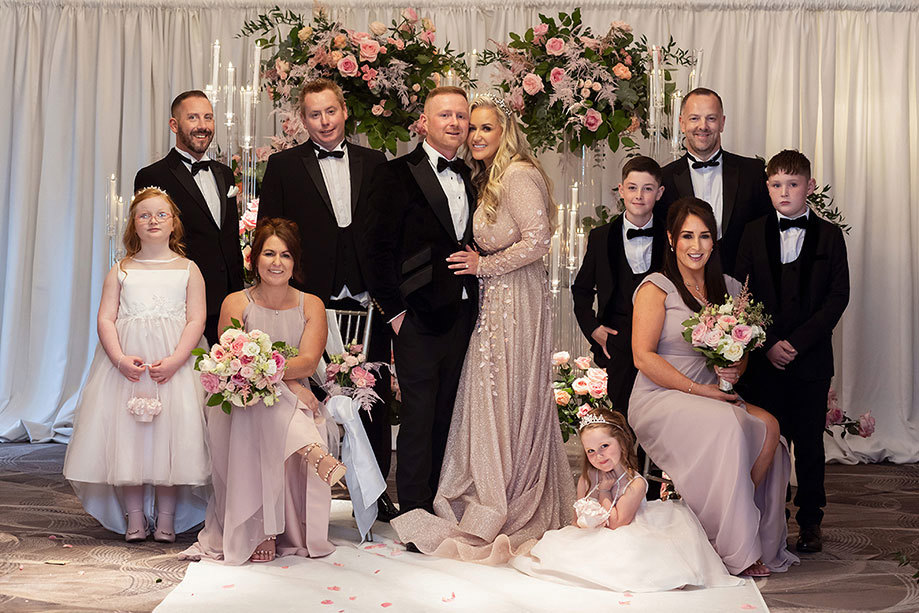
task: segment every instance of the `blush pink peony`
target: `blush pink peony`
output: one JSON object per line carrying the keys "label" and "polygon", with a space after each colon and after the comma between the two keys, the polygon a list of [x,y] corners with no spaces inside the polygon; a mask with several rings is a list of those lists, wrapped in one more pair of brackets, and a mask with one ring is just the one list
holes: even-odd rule
{"label": "blush pink peony", "polygon": [[602,122],[602,115],[592,108],[587,110],[583,118],[583,123],[586,128],[592,132],[596,132]]}

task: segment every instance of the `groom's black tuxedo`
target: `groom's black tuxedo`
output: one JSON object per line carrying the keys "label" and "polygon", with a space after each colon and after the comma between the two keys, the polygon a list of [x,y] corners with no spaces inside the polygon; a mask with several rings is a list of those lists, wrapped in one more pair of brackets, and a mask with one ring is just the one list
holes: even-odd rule
{"label": "groom's black tuxedo", "polygon": [[134,191],[153,185],[164,190],[173,200],[179,209],[184,232],[184,242],[188,257],[199,267],[205,282],[206,290],[207,316],[205,335],[210,343],[217,342],[217,322],[222,302],[229,293],[243,289],[243,263],[239,240],[239,221],[236,196],[227,198],[228,191],[234,186],[233,171],[223,164],[212,160],[210,168],[216,182],[217,193],[220,197],[221,222],[218,226],[199,188],[179,153],[173,148],[166,157],[138,171],[134,181]]}
{"label": "groom's black tuxedo", "polygon": [[[259,219],[281,217],[297,222],[301,240],[303,283],[293,282],[299,289],[317,295],[329,308],[360,309],[361,305],[353,300],[333,301],[345,285],[353,296],[366,291],[366,269],[362,246],[369,206],[368,198],[372,177],[377,167],[386,161],[385,155],[378,151],[346,142],[351,201],[351,224],[343,228],[339,227],[313,142],[306,143],[274,154],[269,158],[260,193]],[[364,410],[360,413],[384,479],[388,474],[391,462],[391,434],[389,414],[391,391],[389,372],[387,368],[382,371],[375,388],[382,401],[375,402],[369,416]],[[367,354],[367,360],[390,364],[390,325],[377,313],[372,321],[370,341]]]}
{"label": "groom's black tuxedo", "polygon": [[[749,274],[749,288],[755,300],[763,302],[766,312],[773,316],[773,324],[766,330],[767,338],[764,348],[753,352],[742,382],[751,401],[762,405],[779,419],[783,435],[794,444],[798,485],[795,503],[799,508],[797,519],[802,526],[819,524],[823,514],[820,508],[825,505],[823,432],[830,380],[834,373],[832,345],[832,332],[848,304],[850,287],[845,243],[841,229],[810,212],[800,253],[796,260],[782,265],[779,224],[776,213],[772,212],[748,224],[740,243],[736,269],[737,279],[744,280]],[[787,340],[798,354],[783,370],[776,369],[766,357],[766,351],[780,340]]]}
{"label": "groom's black tuxedo", "polygon": [[446,257],[472,243],[472,214],[476,200],[466,171],[461,173],[468,206],[468,219],[461,238],[457,239],[447,197],[423,147],[419,145],[413,152],[381,165],[375,174],[370,199],[371,221],[367,228],[369,286],[374,302],[387,322],[406,312],[400,332],[393,340],[396,368],[402,394],[401,424],[397,448],[397,486],[401,510],[431,507],[438,482],[460,374],[477,309],[478,281],[474,275],[456,275],[448,267]]}
{"label": "groom's black tuxedo", "polygon": [[[740,240],[747,223],[773,210],[766,185],[766,175],[763,161],[756,158],[749,158],[722,151],[722,219],[718,220],[722,229],[722,236],[719,245],[724,272],[733,276],[734,266]],[[654,211],[658,219],[665,223],[668,207],[679,198],[694,195],[689,158],[685,155],[663,167],[662,171],[665,190]]]}
{"label": "groom's black tuxedo", "polygon": [[[608,371],[608,392],[615,409],[627,414],[628,400],[637,372],[634,366],[631,344],[632,318],[632,295],[643,278],[652,272],[660,270],[666,245],[666,231],[660,220],[655,220],[650,267],[645,273],[634,274],[626,257],[623,239],[623,215],[608,224],[596,228],[590,232],[583,262],[571,288],[575,315],[582,333],[589,341],[596,363]],[[592,332],[602,324],[618,331],[617,335],[609,334],[606,349],[611,354],[608,360],[601,347],[591,337]],[[598,303],[594,311],[594,296]]]}

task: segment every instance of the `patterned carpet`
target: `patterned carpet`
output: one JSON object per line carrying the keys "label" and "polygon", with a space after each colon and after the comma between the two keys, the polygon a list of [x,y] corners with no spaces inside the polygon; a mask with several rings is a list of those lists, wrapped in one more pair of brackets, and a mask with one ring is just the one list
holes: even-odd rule
{"label": "patterned carpet", "polygon": [[[54,444],[1,444],[0,449],[0,610],[24,613],[43,611],[151,611],[182,578],[187,563],[175,560],[175,553],[194,541],[193,534],[181,535],[174,546],[150,542],[130,545],[97,525],[83,510],[72,491],[61,475],[65,446]],[[898,567],[894,552],[903,551],[919,565],[919,465],[828,465],[827,486],[829,504],[824,522],[825,552],[805,557],[800,566],[757,583],[772,612],[817,611],[864,611],[919,612],[919,585],[911,576],[915,569]]]}

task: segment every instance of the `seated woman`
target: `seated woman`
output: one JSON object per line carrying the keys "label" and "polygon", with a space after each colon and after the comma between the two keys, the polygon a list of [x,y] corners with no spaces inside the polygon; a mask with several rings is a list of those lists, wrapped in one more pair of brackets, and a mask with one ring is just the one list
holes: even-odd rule
{"label": "seated woman", "polygon": [[709,539],[731,573],[752,576],[766,576],[772,571],[784,571],[799,559],[786,550],[785,494],[790,472],[790,459],[775,418],[762,409],[745,403],[735,394],[722,392],[716,383],[718,376],[734,384],[746,366],[746,359],[728,368],[707,369],[704,357],[682,338],[682,322],[701,309],[702,302],[720,303],[726,294],[736,295],[741,290],[738,281],[722,274],[716,222],[709,204],[687,196],[670,205],[666,223],[670,248],[665,252],[663,272],[649,275],[635,291],[632,346],[638,374],[629,404],[629,421],[640,442],[654,462],[671,477],[677,490],[699,519]]}
{"label": "seated woman", "polygon": [[331,499],[330,486],[342,478],[346,468],[326,451],[327,430],[320,404],[303,381],[315,371],[326,342],[327,322],[322,300],[291,287],[288,282],[299,273],[300,253],[299,234],[295,223],[277,218],[261,220],[256,229],[251,251],[257,285],[250,289],[228,295],[222,305],[219,324],[221,331],[237,318],[246,330],[258,329],[268,334],[272,340],[299,346],[299,354],[288,361],[279,400],[269,407],[262,402],[224,414],[219,405],[207,408],[208,440],[212,456],[214,493],[209,500],[204,528],[199,534],[197,543],[179,556],[183,559],[217,558],[235,566],[246,561],[267,562],[277,555],[325,556],[335,551],[327,536]]}

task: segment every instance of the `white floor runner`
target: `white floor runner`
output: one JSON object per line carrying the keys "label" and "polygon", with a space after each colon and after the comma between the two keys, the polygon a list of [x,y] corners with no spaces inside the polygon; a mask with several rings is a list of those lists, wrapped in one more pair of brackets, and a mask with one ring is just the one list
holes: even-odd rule
{"label": "white floor runner", "polygon": [[636,594],[568,587],[538,580],[506,567],[496,568],[408,553],[393,541],[395,534],[387,524],[376,523],[375,542],[358,545],[349,501],[333,501],[331,535],[338,548],[332,555],[317,560],[291,556],[277,559],[272,562],[234,567],[207,561],[190,564],[184,579],[155,610],[160,613],[196,611],[219,611],[223,613],[261,611],[279,612],[286,611],[348,612],[369,611],[475,611],[483,613],[553,612],[620,609],[624,611],[673,611],[701,613],[768,610],[754,582],[748,579],[743,586],[711,589],[690,589],[650,594]]}

